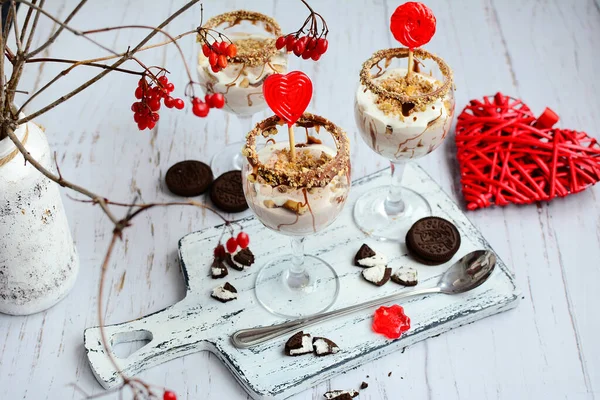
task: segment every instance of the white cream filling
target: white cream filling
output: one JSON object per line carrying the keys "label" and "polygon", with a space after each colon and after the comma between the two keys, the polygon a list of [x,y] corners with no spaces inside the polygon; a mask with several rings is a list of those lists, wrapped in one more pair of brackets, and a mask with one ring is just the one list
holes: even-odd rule
{"label": "white cream filling", "polygon": [[334,390],[324,394],[325,398],[329,400],[334,399],[344,394],[348,394],[352,397],[358,396],[358,392],[354,390],[346,390],[348,391],[342,390]]}
{"label": "white cream filling", "polygon": [[412,282],[417,281],[417,272],[415,269],[407,267],[401,267],[395,274],[396,277],[400,280],[404,282]]}
{"label": "white cream filling", "polygon": [[387,258],[385,255],[376,253],[374,256],[358,260],[358,264],[365,267],[370,267],[379,266],[381,265],[386,266],[387,264]]}
{"label": "white cream filling", "polygon": [[311,337],[308,335],[303,335],[302,338],[302,346],[298,349],[290,349],[289,353],[291,354],[289,355],[302,354],[312,352],[312,349],[313,350]]}
{"label": "white cream filling", "polygon": [[319,355],[324,354],[332,353],[333,354],[337,353],[340,349],[336,346],[331,346],[331,349],[329,345],[325,340],[321,339],[316,339],[313,344],[315,352]]}
{"label": "white cream filling", "polygon": [[222,270],[221,268],[213,267],[211,269],[212,276],[218,276],[222,275]]}
{"label": "white cream filling", "polygon": [[229,291],[225,289],[224,288],[224,284],[213,289],[212,294],[215,297],[225,300],[236,299],[237,297],[237,293]]}
{"label": "white cream filling", "polygon": [[376,283],[382,281],[385,275],[386,268],[385,265],[380,265],[372,267],[363,270],[362,274],[365,279],[371,282]]}

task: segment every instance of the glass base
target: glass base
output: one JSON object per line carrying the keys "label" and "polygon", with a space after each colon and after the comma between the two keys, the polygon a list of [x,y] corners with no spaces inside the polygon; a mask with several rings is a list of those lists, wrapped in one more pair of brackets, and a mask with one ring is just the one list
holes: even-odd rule
{"label": "glass base", "polygon": [[211,162],[211,168],[215,178],[226,172],[234,170],[241,170],[243,158],[241,152],[245,142],[236,142],[228,145],[214,155]]}
{"label": "glass base", "polygon": [[258,302],[271,313],[281,317],[290,318],[298,318],[320,313],[330,308],[335,302],[339,293],[339,279],[334,269],[322,259],[314,256],[306,255],[304,259],[305,272],[301,274],[292,274],[290,270],[292,266],[292,255],[290,254],[270,261],[260,270],[256,279],[255,292]]}
{"label": "glass base", "polygon": [[376,240],[387,241],[404,242],[407,233],[414,222],[421,218],[431,215],[431,207],[425,198],[416,192],[403,186],[402,189],[402,197],[405,204],[405,208],[403,212],[397,215],[391,216],[386,213],[384,203],[389,191],[389,186],[382,186],[371,191],[361,196],[357,201],[354,207],[354,220],[360,229],[368,235]]}

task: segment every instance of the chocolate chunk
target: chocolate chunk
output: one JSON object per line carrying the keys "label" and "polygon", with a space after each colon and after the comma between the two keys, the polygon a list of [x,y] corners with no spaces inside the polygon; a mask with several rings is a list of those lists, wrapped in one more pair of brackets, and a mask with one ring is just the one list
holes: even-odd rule
{"label": "chocolate chunk", "polygon": [[387,266],[387,258],[383,255],[377,253],[367,245],[363,244],[355,256],[354,262],[356,266],[365,267],[370,267],[384,265],[382,266]]}
{"label": "chocolate chunk", "polygon": [[213,181],[213,173],[209,166],[199,161],[187,160],[175,164],[166,172],[165,181],[167,187],[172,193],[180,196],[189,197],[199,196],[205,192]]}
{"label": "chocolate chunk", "polygon": [[314,352],[311,338],[310,334],[304,334],[302,330],[288,339],[285,346],[285,354],[289,356],[297,356]]}
{"label": "chocolate chunk", "polygon": [[356,391],[351,389],[352,390],[334,390],[324,393],[324,397],[329,400],[350,400],[358,396],[360,394]]}
{"label": "chocolate chunk", "polygon": [[221,302],[224,303],[237,299],[237,291],[228,281],[223,285],[221,285],[213,289],[211,296],[212,297]]}
{"label": "chocolate chunk", "polygon": [[322,337],[314,337],[312,342],[315,353],[318,356],[323,356],[339,352],[340,348],[332,341],[326,338]]}
{"label": "chocolate chunk", "polygon": [[239,271],[243,271],[246,267],[250,267],[254,263],[255,259],[253,254],[248,247],[240,250],[236,252],[232,255],[227,253],[225,257],[225,260],[230,267]]}
{"label": "chocolate chunk", "polygon": [[223,211],[232,213],[241,212],[249,208],[245,198],[243,191],[241,171],[230,171],[223,174],[216,179],[211,187],[210,196],[212,201],[216,207]]}
{"label": "chocolate chunk", "polygon": [[213,279],[217,279],[222,278],[228,275],[228,271],[222,259],[218,258],[215,258],[211,266],[211,275]]}
{"label": "chocolate chunk", "polygon": [[387,268],[383,265],[379,265],[374,267],[366,268],[362,271],[362,275],[364,279],[373,284],[377,286],[381,286],[388,282],[390,278],[392,270],[391,268]]}
{"label": "chocolate chunk", "polygon": [[367,388],[368,388],[369,385],[367,385],[369,384],[363,381],[360,386],[360,389],[363,390]]}
{"label": "chocolate chunk", "polygon": [[413,268],[405,267],[401,267],[391,276],[391,280],[394,282],[404,286],[416,286],[418,282],[417,275],[417,270]]}
{"label": "chocolate chunk", "polygon": [[406,244],[409,251],[413,257],[422,262],[429,265],[436,265],[444,263],[450,260],[459,249],[461,242],[460,234],[457,229],[451,222],[439,217],[426,217],[417,221],[409,230],[406,237]]}

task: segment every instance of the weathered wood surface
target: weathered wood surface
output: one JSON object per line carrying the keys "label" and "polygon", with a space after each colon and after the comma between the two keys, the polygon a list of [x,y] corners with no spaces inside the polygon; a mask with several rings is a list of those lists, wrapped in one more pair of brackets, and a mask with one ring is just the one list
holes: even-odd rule
{"label": "weathered wood surface", "polygon": [[[411,329],[398,340],[392,341],[373,333],[371,327],[373,310],[367,310],[306,328],[313,336],[328,337],[340,346],[340,352],[326,357],[289,357],[282,354],[288,335],[245,350],[236,349],[230,342],[230,335],[240,329],[277,324],[284,320],[267,312],[257,301],[253,292],[257,268],[275,255],[289,253],[289,238],[265,228],[257,219],[250,217],[240,222],[252,239],[252,248],[257,260],[256,264],[241,274],[232,269],[226,278],[214,281],[210,276],[211,253],[223,231],[222,226],[208,228],[185,236],[179,243],[179,252],[187,289],[186,298],[174,306],[130,322],[106,327],[106,333],[110,341],[116,342],[133,337],[151,339],[147,346],[127,357],[118,358],[119,365],[129,376],[172,359],[205,350],[212,352],[223,361],[231,372],[254,399],[283,399],[345,371],[428,338],[516,306],[520,298],[511,273],[499,258],[494,272],[484,285],[467,293],[454,296],[437,295],[415,298],[402,302],[411,321]],[[330,227],[307,238],[305,247],[309,253],[323,258],[335,268],[340,280],[340,295],[333,308],[337,309],[365,302],[398,292],[403,288],[392,282],[380,287],[373,286],[361,277],[362,268],[353,265],[353,256],[364,241],[389,258],[389,267],[395,270],[401,266],[415,268],[419,274],[420,287],[433,287],[450,264],[472,251],[489,247],[486,241],[455,204],[421,168],[413,164],[408,168],[404,184],[425,196],[429,201],[434,214],[455,222],[461,234],[461,246],[453,259],[445,265],[436,267],[426,266],[412,259],[404,246],[397,243],[374,243],[357,228],[353,220],[353,205],[360,196],[389,182],[389,169],[362,178],[354,183],[345,209]],[[105,387],[111,388],[122,382],[105,354],[99,328],[91,328],[85,331],[84,345],[94,373]],[[223,305],[209,296],[213,287],[229,281],[238,291],[239,299]],[[319,293],[308,296],[309,301],[320,302]]]}
{"label": "weathered wood surface", "polygon": [[[589,399],[600,394],[600,347],[596,338],[600,325],[595,308],[600,296],[595,286],[600,279],[600,211],[597,187],[578,195],[535,206],[484,210],[467,214],[510,268],[514,269],[523,298],[517,309],[409,347],[402,355],[397,353],[359,367],[295,396],[294,400],[319,399],[328,388],[354,388],[364,380],[371,384],[360,399],[397,399],[401,393],[416,399],[549,398]],[[599,91],[600,8],[594,0],[550,1],[514,0],[427,0],[437,17],[439,30],[427,48],[443,56],[455,72],[458,110],[470,99],[501,91],[523,98],[537,114],[547,105],[559,112],[561,126],[585,131],[598,138],[600,100]],[[144,201],[174,199],[163,188],[161,178],[172,163],[188,158],[207,160],[221,144],[241,138],[236,118],[212,112],[208,119],[198,119],[189,112],[163,112],[156,131],[139,133],[132,123],[130,108],[137,79],[128,75],[110,75],[93,88],[40,118],[65,175],[111,198],[130,201],[139,193]],[[65,301],[43,314],[20,318],[0,316],[0,398],[48,399],[81,397],[69,384],[75,382],[92,394],[102,390],[89,369],[83,346],[82,329],[97,324],[95,311],[100,264],[111,234],[110,224],[98,209],[63,197],[81,259],[81,271],[77,287]],[[356,179],[387,165],[363,144],[354,124],[353,103],[360,65],[374,50],[394,45],[386,23],[397,2],[377,0],[355,1],[329,0],[314,3],[329,21],[331,48],[318,64],[291,58],[291,68],[304,70],[314,80],[316,91],[310,108],[346,128],[353,142],[353,175]],[[105,307],[109,324],[147,315],[181,300],[185,293],[177,262],[177,241],[184,235],[219,222],[213,216],[190,208],[155,210],[136,221],[115,253],[107,287],[109,299]],[[175,389],[182,399],[242,399],[248,396],[214,356],[204,351],[144,372],[143,379]],[[89,3],[71,25],[89,29],[125,23],[156,24],[184,1],[149,2],[113,0]],[[208,15],[243,7],[273,15],[287,32],[297,29],[298,13],[305,15],[300,2],[264,0],[226,0],[204,4]],[[419,162],[454,200],[461,200],[453,139]],[[84,58],[105,54],[66,32],[46,54],[66,58]],[[167,64],[180,91],[186,78],[174,47],[149,52],[141,58],[149,64]],[[53,65],[32,65],[25,73],[21,90],[34,90],[64,68]],[[115,49],[123,50],[146,32],[123,31],[98,34],[98,38]],[[51,95],[58,97],[94,71],[78,69]],[[168,31],[176,34],[198,25],[198,10],[181,18]],[[55,0],[46,3],[49,11],[64,18],[76,2]],[[193,38],[181,43],[191,64],[198,53]],[[42,17],[39,38],[55,27]],[[44,94],[34,105],[53,98]]]}

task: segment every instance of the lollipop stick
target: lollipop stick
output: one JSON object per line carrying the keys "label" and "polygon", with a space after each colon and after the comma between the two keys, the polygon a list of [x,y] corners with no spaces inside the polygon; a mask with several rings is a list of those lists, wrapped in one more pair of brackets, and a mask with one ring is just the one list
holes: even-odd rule
{"label": "lollipop stick", "polygon": [[406,76],[406,78],[409,78],[411,75],[413,71],[414,66],[413,51],[412,49],[409,49],[408,58],[408,70]]}
{"label": "lollipop stick", "polygon": [[296,157],[295,146],[295,141],[294,136],[293,125],[288,125],[288,132],[290,148],[290,152],[291,160],[295,162]]}

